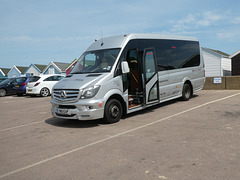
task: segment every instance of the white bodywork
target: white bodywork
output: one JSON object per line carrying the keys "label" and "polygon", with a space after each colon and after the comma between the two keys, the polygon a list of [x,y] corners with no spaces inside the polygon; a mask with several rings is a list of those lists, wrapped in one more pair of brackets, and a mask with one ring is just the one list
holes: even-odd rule
{"label": "white bodywork", "polygon": [[42,89],[45,88],[48,90],[49,90],[49,95],[52,93],[52,89],[55,84],[60,80],[58,79],[65,77],[62,75],[56,74],[53,74],[49,75],[42,75],[38,77],[40,77],[39,80],[32,82],[31,83],[31,78],[26,87],[26,93],[30,95],[40,95]]}

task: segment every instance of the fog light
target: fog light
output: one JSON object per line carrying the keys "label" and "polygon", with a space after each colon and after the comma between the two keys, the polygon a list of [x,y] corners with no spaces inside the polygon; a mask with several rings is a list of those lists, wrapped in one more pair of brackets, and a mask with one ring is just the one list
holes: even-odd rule
{"label": "fog light", "polygon": [[89,110],[93,109],[93,106],[89,106],[87,107]]}

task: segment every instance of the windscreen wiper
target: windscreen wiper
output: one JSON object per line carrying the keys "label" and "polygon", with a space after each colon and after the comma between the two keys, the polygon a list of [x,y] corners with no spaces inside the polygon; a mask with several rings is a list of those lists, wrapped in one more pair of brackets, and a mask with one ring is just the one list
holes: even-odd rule
{"label": "windscreen wiper", "polygon": [[83,74],[85,72],[72,72],[74,73],[70,73],[73,74]]}

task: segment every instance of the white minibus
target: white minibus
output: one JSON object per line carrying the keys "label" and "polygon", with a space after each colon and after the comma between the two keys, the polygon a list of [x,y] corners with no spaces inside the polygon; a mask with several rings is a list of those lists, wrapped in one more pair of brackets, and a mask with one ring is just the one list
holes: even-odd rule
{"label": "white minibus", "polygon": [[51,101],[52,107],[51,111],[54,117],[68,119],[89,120],[102,118],[106,123],[114,123],[119,121],[123,115],[130,113],[176,98],[182,97],[183,100],[189,100],[193,93],[202,89],[205,81],[205,75],[203,57],[201,53],[199,42],[196,37],[187,37],[156,34],[127,34],[95,40],[81,56],[75,66],[72,68],[71,73],[57,83],[53,88],[53,92]]}

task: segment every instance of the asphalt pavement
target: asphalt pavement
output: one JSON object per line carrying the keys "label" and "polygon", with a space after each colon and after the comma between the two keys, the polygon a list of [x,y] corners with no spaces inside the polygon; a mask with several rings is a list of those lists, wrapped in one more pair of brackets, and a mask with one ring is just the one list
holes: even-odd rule
{"label": "asphalt pavement", "polygon": [[68,179],[75,180],[109,180],[147,180],[151,179],[186,180],[240,180],[240,90],[204,90],[197,93],[188,101],[174,100],[128,115],[118,123],[112,124],[103,124],[101,120],[87,121],[82,121],[52,118],[50,111],[51,107],[50,98],[25,96],[21,97],[13,96],[0,97],[0,180],[27,180],[32,179],[36,180],[51,179],[64,180]]}

